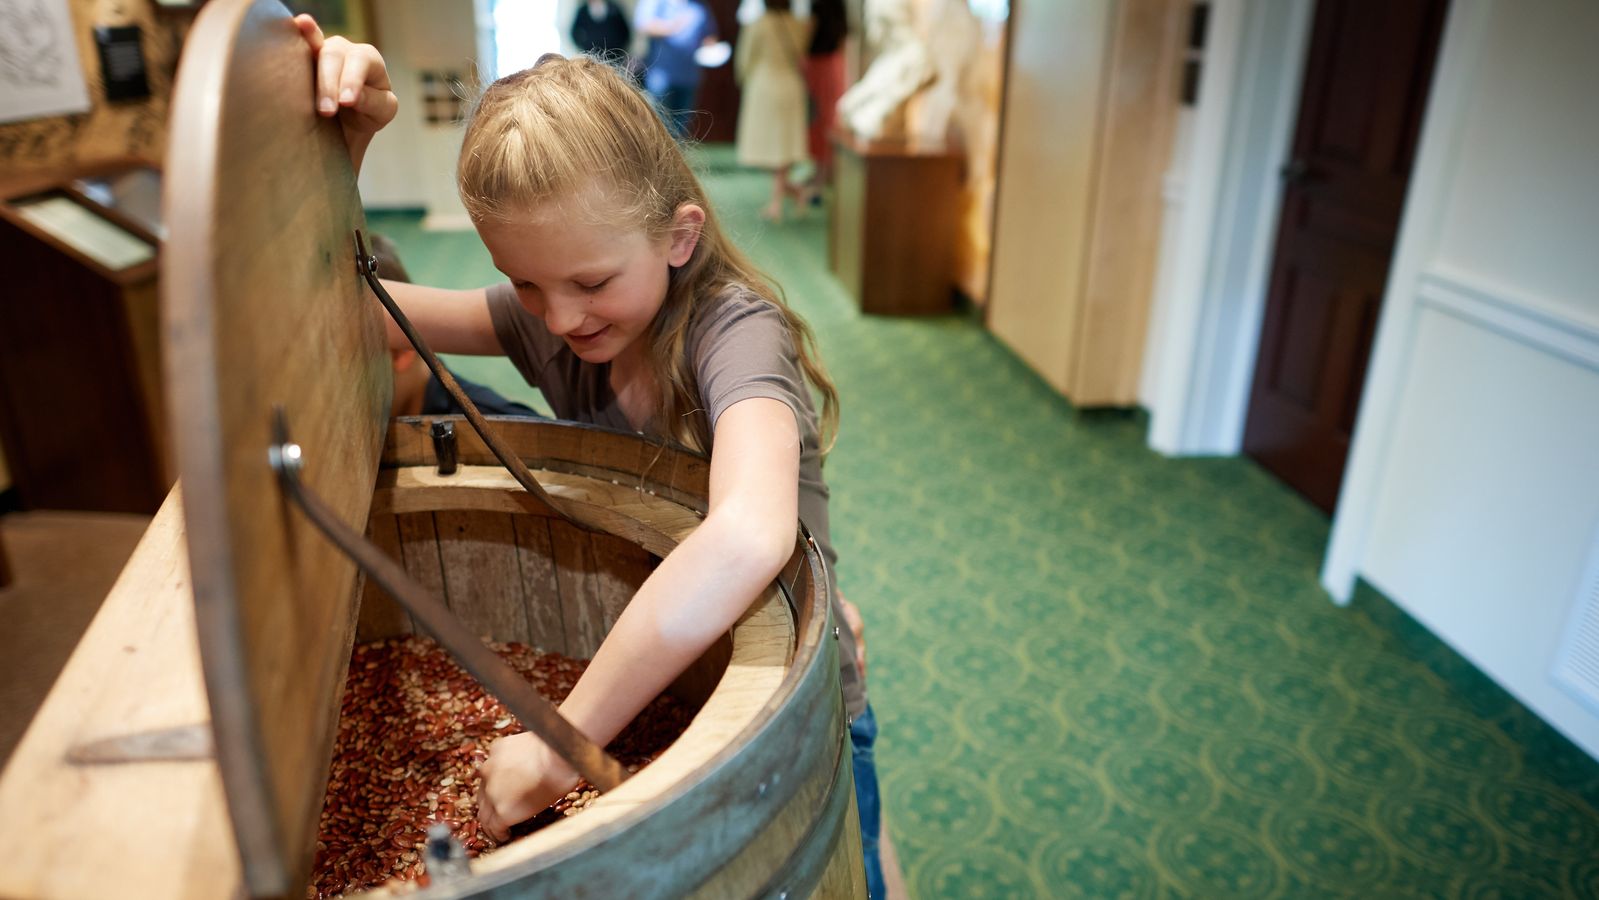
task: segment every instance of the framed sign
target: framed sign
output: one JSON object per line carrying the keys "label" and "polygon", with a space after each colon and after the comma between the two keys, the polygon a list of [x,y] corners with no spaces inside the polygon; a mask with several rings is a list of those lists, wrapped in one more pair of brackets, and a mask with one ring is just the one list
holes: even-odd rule
{"label": "framed sign", "polygon": [[85,112],[91,107],[67,2],[24,3],[19,0],[0,0],[0,65],[0,123]]}
{"label": "framed sign", "polygon": [[47,234],[108,270],[120,271],[155,259],[156,248],[148,242],[96,213],[59,191],[15,201],[10,205],[16,214],[39,231]]}

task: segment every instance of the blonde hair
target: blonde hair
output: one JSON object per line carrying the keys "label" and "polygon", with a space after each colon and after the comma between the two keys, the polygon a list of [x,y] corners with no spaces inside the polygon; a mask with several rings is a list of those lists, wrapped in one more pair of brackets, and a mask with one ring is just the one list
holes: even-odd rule
{"label": "blonde hair", "polygon": [[465,207],[475,221],[513,221],[547,208],[586,212],[599,224],[639,226],[652,241],[671,237],[677,211],[686,204],[699,205],[706,213],[699,240],[688,262],[672,271],[665,299],[646,336],[652,372],[659,394],[656,418],[668,437],[695,449],[710,452],[711,428],[701,404],[686,342],[702,301],[732,286],[744,286],[775,306],[782,314],[804,374],[822,398],[820,437],[824,455],[837,436],[838,395],[818,356],[813,333],[805,321],[788,306],[780,291],[725,235],[703,189],[654,107],[621,71],[589,56],[567,59],[551,53],[530,68],[497,80],[480,95],[467,127],[458,166],[458,187]]}

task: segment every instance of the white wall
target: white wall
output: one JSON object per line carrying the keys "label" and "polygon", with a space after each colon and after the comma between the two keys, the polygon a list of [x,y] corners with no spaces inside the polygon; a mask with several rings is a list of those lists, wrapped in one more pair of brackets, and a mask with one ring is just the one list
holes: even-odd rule
{"label": "white wall", "polygon": [[[375,8],[377,42],[383,52],[401,106],[396,120],[375,140],[364,161],[359,187],[366,207],[421,209],[425,212],[424,227],[432,229],[470,229],[470,223],[455,191],[454,173],[462,135],[460,126],[425,124],[420,73],[428,70],[457,71],[467,78],[469,92],[475,77],[492,80],[493,72],[478,72],[478,60],[489,58],[479,44],[492,38],[491,0],[383,0]],[[563,54],[573,53],[569,35],[571,22],[581,0],[558,0],[552,5]],[[624,13],[630,16],[636,0],[617,0]],[[635,34],[635,52],[641,52],[645,39]]]}
{"label": "white wall", "polygon": [[362,201],[371,208],[423,208],[428,227],[471,227],[454,189],[454,171],[462,130],[453,125],[428,125],[424,120],[421,72],[428,70],[457,71],[470,78],[475,72],[477,53],[473,0],[384,0],[376,9],[377,41],[384,54],[400,107],[397,118],[375,139],[364,160],[360,180]]}
{"label": "white wall", "polygon": [[1599,758],[1599,719],[1553,685],[1548,672],[1599,533],[1599,100],[1599,5],[1587,0],[1454,0],[1385,300],[1374,357],[1322,580],[1335,597],[1348,598],[1356,576],[1363,576],[1580,745]]}
{"label": "white wall", "polygon": [[1240,449],[1281,192],[1277,172],[1286,157],[1295,117],[1313,2],[1309,0],[1213,0],[1197,105],[1184,123],[1166,186],[1166,209],[1152,317],[1144,360],[1139,399],[1151,413],[1149,446],[1168,455],[1236,454]]}

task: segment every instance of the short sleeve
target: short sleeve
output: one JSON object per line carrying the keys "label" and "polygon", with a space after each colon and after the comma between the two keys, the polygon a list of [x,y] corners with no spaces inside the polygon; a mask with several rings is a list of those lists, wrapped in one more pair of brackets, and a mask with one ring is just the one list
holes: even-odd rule
{"label": "short sleeve", "polygon": [[747,291],[727,296],[697,324],[693,334],[694,360],[701,396],[713,435],[719,416],[738,401],[758,397],[776,399],[793,409],[800,433],[814,444],[815,418],[803,374],[786,322],[778,307]]}
{"label": "short sleeve", "polygon": [[528,383],[548,393],[549,364],[564,345],[562,341],[548,331],[541,320],[523,307],[510,283],[498,283],[487,288],[488,306],[495,333],[507,357]]}

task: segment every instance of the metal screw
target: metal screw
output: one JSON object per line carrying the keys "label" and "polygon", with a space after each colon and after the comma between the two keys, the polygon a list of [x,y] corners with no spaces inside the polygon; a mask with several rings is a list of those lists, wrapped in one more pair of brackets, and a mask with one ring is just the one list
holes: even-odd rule
{"label": "metal screw", "polygon": [[833,630],[833,636],[836,641],[840,638],[840,630],[839,626],[835,626]]}
{"label": "metal screw", "polygon": [[303,465],[302,450],[298,444],[291,442],[286,442],[279,445],[274,445],[269,448],[269,463],[274,470],[290,474],[298,474]]}
{"label": "metal screw", "polygon": [[757,791],[758,797],[763,797],[767,791],[768,787],[768,783],[766,782],[759,783]]}

